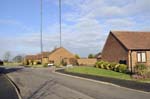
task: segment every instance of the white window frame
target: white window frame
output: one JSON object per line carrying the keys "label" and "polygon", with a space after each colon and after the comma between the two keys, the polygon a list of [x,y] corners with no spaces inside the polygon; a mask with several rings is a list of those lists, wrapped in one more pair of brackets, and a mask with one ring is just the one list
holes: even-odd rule
{"label": "white window frame", "polygon": [[137,52],[137,62],[140,62],[145,63],[147,59],[146,54],[146,52]]}
{"label": "white window frame", "polygon": [[141,62],[141,53],[138,52],[137,55],[137,62]]}

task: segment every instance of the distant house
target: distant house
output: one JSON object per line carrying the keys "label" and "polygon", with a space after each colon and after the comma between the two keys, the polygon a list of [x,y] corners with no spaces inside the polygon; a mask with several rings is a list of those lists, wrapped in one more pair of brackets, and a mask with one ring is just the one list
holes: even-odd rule
{"label": "distant house", "polygon": [[76,58],[75,58],[74,54],[73,54],[66,49],[62,47],[58,48],[57,48],[53,50],[50,52],[42,52],[42,54],[32,55],[27,55],[25,58],[25,64],[29,63],[30,64],[34,64],[41,63],[42,60],[42,64],[46,64],[51,63],[58,65],[62,63],[63,62],[66,64],[74,64],[76,62]]}
{"label": "distant house", "polygon": [[102,60],[112,62],[114,62],[126,64],[128,65],[128,69],[132,71],[133,69],[134,71],[134,66],[138,63],[142,63],[148,65],[150,65],[150,32],[142,32],[124,31],[111,31],[104,46],[102,53]]}
{"label": "distant house", "polygon": [[42,56],[42,63],[47,64],[49,63],[49,55],[52,53],[50,52],[42,52],[41,56],[42,54],[41,58]]}
{"label": "distant house", "polygon": [[26,57],[25,55],[24,64],[27,65],[31,65],[35,64],[35,61],[37,56],[35,55],[27,55]]}
{"label": "distant house", "polygon": [[66,63],[67,64],[74,64],[74,63],[76,60],[75,55],[70,52],[66,49],[62,47],[58,48],[57,48],[52,51],[49,55],[48,57],[49,61],[49,63],[53,63],[57,65],[61,63],[62,62]]}
{"label": "distant house", "polygon": [[102,57],[101,56],[101,52],[99,52],[99,53],[95,55],[95,58],[99,61],[100,61]]}

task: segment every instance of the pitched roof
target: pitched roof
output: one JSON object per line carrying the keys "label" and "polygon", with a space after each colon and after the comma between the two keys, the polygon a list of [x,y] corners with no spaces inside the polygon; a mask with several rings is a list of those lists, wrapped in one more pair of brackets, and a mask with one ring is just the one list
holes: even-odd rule
{"label": "pitched roof", "polygon": [[62,49],[67,51],[69,53],[73,55],[74,56],[73,54],[66,49],[62,47],[58,48],[57,48],[53,50],[50,52],[42,52],[42,54],[40,53],[41,54],[32,55],[28,55],[24,58],[30,60],[38,60],[42,58],[43,57],[44,58],[48,58],[48,56],[57,51]]}
{"label": "pitched roof", "polygon": [[38,54],[36,55],[35,55],[37,60],[42,58],[42,54]]}
{"label": "pitched roof", "polygon": [[74,57],[74,54],[73,54],[69,51],[63,47],[58,47],[60,48],[57,48],[51,51],[49,55],[50,55],[55,52],[59,50],[64,50],[73,55]]}
{"label": "pitched roof", "polygon": [[30,60],[35,60],[36,59],[36,55],[28,55],[24,58]]}
{"label": "pitched roof", "polygon": [[150,50],[150,32],[143,32],[129,31],[111,31],[110,33],[123,45],[126,49],[131,50]]}
{"label": "pitched roof", "polygon": [[47,58],[51,52],[42,52],[42,56],[43,58]]}

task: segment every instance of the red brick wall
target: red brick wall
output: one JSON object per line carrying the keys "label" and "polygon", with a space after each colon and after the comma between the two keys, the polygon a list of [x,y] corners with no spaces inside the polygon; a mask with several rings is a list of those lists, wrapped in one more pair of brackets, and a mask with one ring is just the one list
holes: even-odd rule
{"label": "red brick wall", "polygon": [[77,59],[77,63],[82,66],[82,65],[85,66],[94,66],[97,61],[97,59],[93,58],[95,59],[88,59],[84,58],[86,59],[82,58],[84,59]]}
{"label": "red brick wall", "polygon": [[126,60],[128,65],[128,51],[126,51],[124,47],[120,44],[114,36],[110,33],[104,46],[102,53],[102,60],[112,62],[117,62],[117,63],[121,60]]}

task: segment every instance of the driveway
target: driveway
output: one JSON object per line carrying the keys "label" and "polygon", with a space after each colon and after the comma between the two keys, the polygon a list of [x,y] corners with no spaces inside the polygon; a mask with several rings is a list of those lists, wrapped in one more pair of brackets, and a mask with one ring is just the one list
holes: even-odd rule
{"label": "driveway", "polygon": [[150,93],[146,93],[134,90],[130,90],[128,89],[115,86],[107,84],[102,83],[98,83],[82,79],[66,76],[58,74],[54,72],[49,68],[39,68],[35,69],[29,68],[25,68],[12,72],[8,72],[8,74],[7,75],[17,84],[20,89],[21,95],[23,99],[149,99],[150,95]]}

